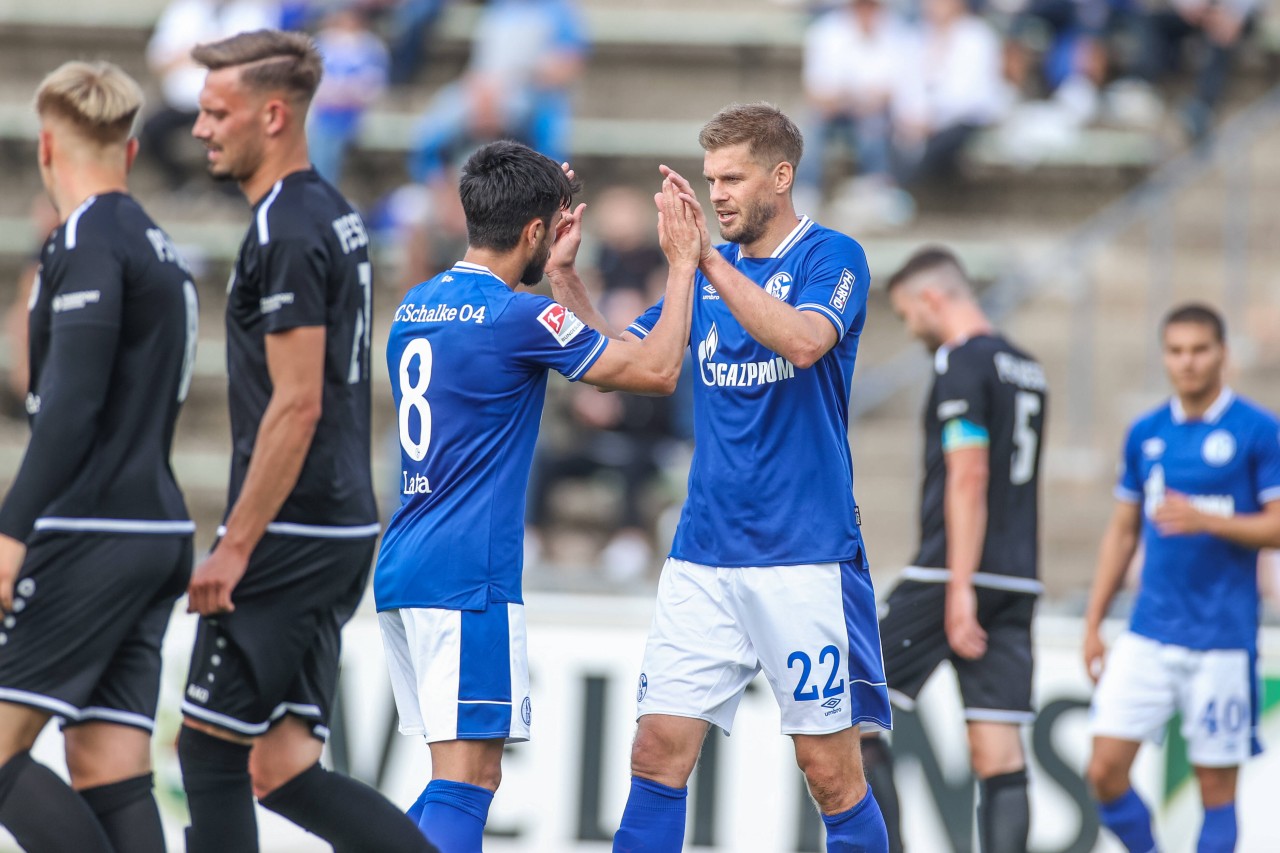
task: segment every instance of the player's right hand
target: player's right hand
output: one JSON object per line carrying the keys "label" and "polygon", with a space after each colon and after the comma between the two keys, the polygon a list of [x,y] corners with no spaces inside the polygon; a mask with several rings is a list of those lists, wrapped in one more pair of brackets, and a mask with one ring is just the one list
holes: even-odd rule
{"label": "player's right hand", "polygon": [[1087,630],[1085,636],[1083,650],[1083,655],[1086,672],[1094,684],[1098,682],[1103,671],[1106,652],[1106,648],[1099,633],[1095,630]]}
{"label": "player's right hand", "polygon": [[218,547],[199,564],[193,573],[188,589],[188,601],[187,612],[208,616],[231,612],[235,609],[232,599],[232,593],[246,570],[248,559],[229,548]]}
{"label": "player's right hand", "polygon": [[708,260],[715,252],[715,245],[712,241],[703,210],[689,181],[677,172],[666,165],[660,165],[659,169],[665,179],[671,181],[675,186],[680,197],[688,206],[699,232],[701,247],[700,262]]}

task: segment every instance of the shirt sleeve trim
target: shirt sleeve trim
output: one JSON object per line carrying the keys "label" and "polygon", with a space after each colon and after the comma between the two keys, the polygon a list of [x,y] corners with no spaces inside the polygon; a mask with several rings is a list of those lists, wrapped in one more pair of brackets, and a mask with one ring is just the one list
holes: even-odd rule
{"label": "shirt sleeve trim", "polygon": [[825,306],[817,303],[806,303],[795,306],[798,311],[808,311],[822,314],[824,316],[835,325],[837,332],[838,340],[844,336],[847,331],[838,315]]}
{"label": "shirt sleeve trim", "polygon": [[589,353],[571,373],[565,374],[567,379],[571,381],[578,381],[585,372],[590,369],[603,352],[608,339],[603,335],[598,335],[597,341]]}

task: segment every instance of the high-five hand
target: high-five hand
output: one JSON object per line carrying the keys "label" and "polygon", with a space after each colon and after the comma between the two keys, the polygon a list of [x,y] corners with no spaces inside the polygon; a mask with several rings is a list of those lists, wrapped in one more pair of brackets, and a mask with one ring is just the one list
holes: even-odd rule
{"label": "high-five hand", "polygon": [[683,266],[696,267],[702,254],[702,242],[701,231],[695,218],[696,204],[683,195],[676,184],[669,177],[664,179],[661,192],[654,196],[659,210],[659,243],[671,267]]}
{"label": "high-five hand", "polygon": [[699,261],[705,261],[715,253],[714,245],[706,221],[704,213],[698,201],[691,184],[681,175],[666,165],[659,165],[660,172],[675,185],[681,197],[690,206],[694,216],[694,220],[700,230],[702,249]]}

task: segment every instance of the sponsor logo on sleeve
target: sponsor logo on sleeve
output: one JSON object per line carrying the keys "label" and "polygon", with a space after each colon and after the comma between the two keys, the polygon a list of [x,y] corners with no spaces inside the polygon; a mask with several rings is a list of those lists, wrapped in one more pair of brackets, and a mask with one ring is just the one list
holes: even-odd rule
{"label": "sponsor logo on sleeve", "polygon": [[965,414],[969,408],[968,400],[960,399],[950,400],[940,403],[937,409],[937,416],[939,421],[947,421]]}
{"label": "sponsor logo on sleeve", "polygon": [[88,305],[98,303],[101,295],[99,290],[88,290],[63,294],[54,297],[52,301],[52,312],[57,313],[83,309]]}
{"label": "sponsor logo on sleeve", "polygon": [[260,299],[260,309],[262,314],[268,314],[276,312],[287,305],[293,304],[295,298],[293,292],[282,292],[284,293],[273,294]]}
{"label": "sponsor logo on sleeve", "polygon": [[853,287],[856,281],[855,275],[849,269],[843,269],[838,283],[831,297],[829,304],[839,312],[843,312],[846,307],[848,299],[852,292]]}
{"label": "sponsor logo on sleeve", "polygon": [[551,304],[538,315],[538,322],[551,333],[561,347],[565,346],[572,340],[585,328],[585,324],[564,306],[557,304]]}

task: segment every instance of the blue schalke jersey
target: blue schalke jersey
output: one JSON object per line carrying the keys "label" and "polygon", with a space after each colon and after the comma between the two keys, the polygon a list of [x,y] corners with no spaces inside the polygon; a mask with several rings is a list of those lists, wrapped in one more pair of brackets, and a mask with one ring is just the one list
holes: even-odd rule
{"label": "blue schalke jersey", "polygon": [[[870,276],[864,251],[856,241],[804,218],[769,258],[743,258],[736,243],[717,248],[741,273],[796,309],[822,314],[836,329],[839,342],[811,368],[800,369],[755,340],[739,323],[700,271],[695,281],[690,347],[694,356],[694,449],[688,492],[671,551],[672,557],[706,565],[726,567],[789,565],[850,560],[857,555],[862,544],[857,526],[848,435],[848,405],[858,341],[865,321]],[[661,302],[628,327],[633,334],[644,337],[657,323]]]}
{"label": "blue schalke jersey", "polygon": [[1280,498],[1280,423],[1273,414],[1225,389],[1201,420],[1188,420],[1177,398],[1133,423],[1127,438],[1116,495],[1119,500],[1143,504],[1142,540],[1145,553],[1141,584],[1130,627],[1135,633],[1166,643],[1196,649],[1255,649],[1258,630],[1257,550],[1206,534],[1161,536],[1151,518],[1169,491],[1183,494],[1202,512],[1226,516],[1259,512],[1264,504]]}
{"label": "blue schalke jersey", "polygon": [[374,583],[377,610],[431,607],[469,610],[484,609],[489,603],[522,601],[522,560],[526,486],[543,408],[548,370],[553,368],[574,381],[587,372],[603,352],[607,340],[558,303],[542,296],[513,290],[485,267],[463,262],[411,290],[395,313],[386,350],[401,447],[401,504],[394,513],[380,547]]}

